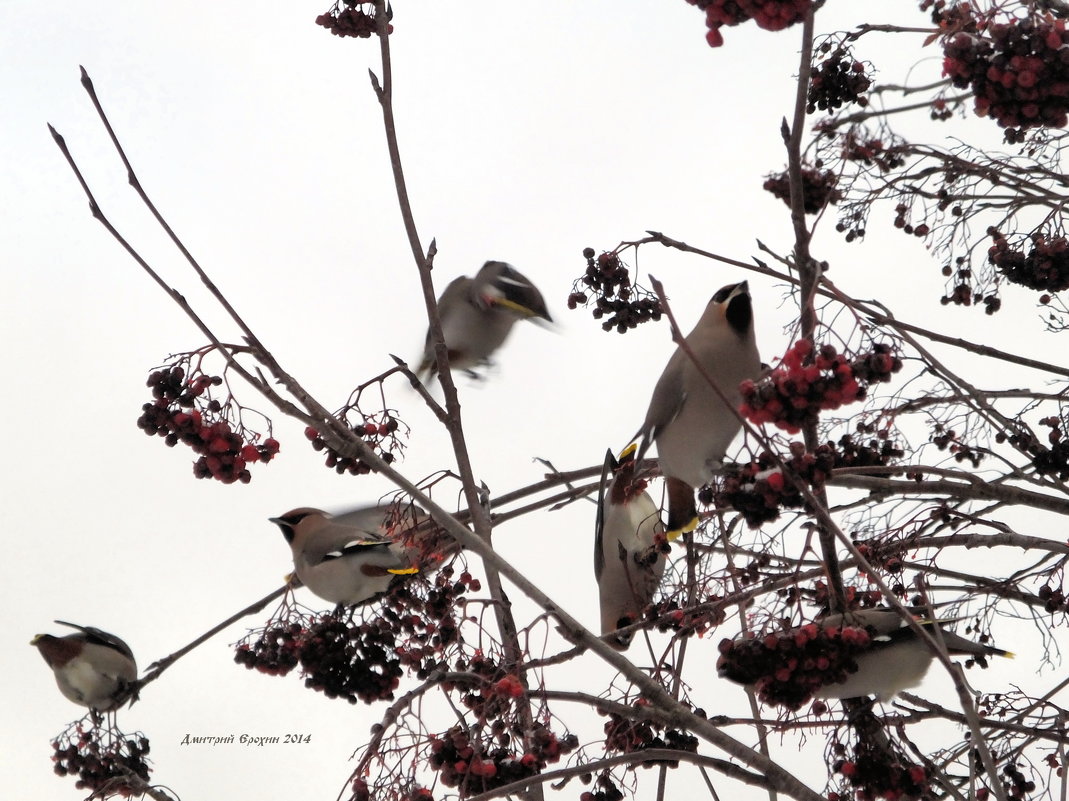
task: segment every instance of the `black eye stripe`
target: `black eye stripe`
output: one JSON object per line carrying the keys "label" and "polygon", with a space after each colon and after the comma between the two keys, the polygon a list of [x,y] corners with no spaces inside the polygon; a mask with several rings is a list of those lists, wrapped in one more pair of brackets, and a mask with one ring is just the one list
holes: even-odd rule
{"label": "black eye stripe", "polygon": [[723,303],[736,288],[739,284],[734,284],[723,287],[714,294],[713,301],[719,303]]}

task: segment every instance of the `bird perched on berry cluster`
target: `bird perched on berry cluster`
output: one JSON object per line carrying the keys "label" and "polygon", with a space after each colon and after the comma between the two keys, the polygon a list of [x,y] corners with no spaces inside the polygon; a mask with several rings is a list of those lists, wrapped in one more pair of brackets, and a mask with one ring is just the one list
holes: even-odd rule
{"label": "bird perched on berry cluster", "polygon": [[341,607],[363,604],[388,591],[395,580],[418,573],[418,568],[410,565],[399,544],[383,538],[384,507],[362,508],[344,515],[335,516],[315,508],[301,507],[269,520],[278,525],[291,548],[296,575],[314,594]]}
{"label": "bird perched on berry cluster", "polygon": [[[487,261],[473,279],[462,275],[451,282],[438,299],[438,310],[451,369],[468,371],[474,375],[473,368],[489,363],[491,355],[503,344],[516,321],[523,319],[540,319],[553,322],[542,295],[528,279],[506,262]],[[423,357],[418,372],[422,378],[436,372],[434,344],[428,329]]]}
{"label": "bird perched on berry cluster", "polygon": [[[594,567],[599,589],[602,634],[608,634],[636,622],[655,594],[665,569],[666,555],[659,549],[658,536],[665,533],[656,504],[645,490],[646,482],[642,480],[635,481],[635,445],[631,444],[622,453],[619,462],[609,450],[603,466],[595,533]],[[607,641],[622,651],[630,645],[633,633],[618,633]]]}
{"label": "bird perched on berry cluster", "polygon": [[[756,688],[775,703],[793,700],[792,709],[810,696],[820,698],[852,698],[873,695],[884,702],[903,690],[916,686],[923,680],[935,656],[934,651],[895,608],[877,608],[825,616],[809,624],[771,635],[766,640],[741,638],[725,649],[722,644],[718,670],[720,676],[734,682]],[[949,655],[968,655],[981,662],[985,656],[994,655],[1012,658],[1013,654],[997,647],[973,642],[944,628],[947,622],[914,616],[914,621],[929,630],[937,643],[941,638]],[[847,637],[850,630],[858,633]]]}
{"label": "bird perched on berry cluster", "polygon": [[710,481],[715,471],[721,467],[725,452],[742,426],[735,412],[741,402],[739,386],[743,380],[759,378],[762,368],[754,336],[752,306],[747,281],[723,287],[714,294],[695,327],[686,337],[686,344],[721,392],[717,393],[682,347],[676,347],[653,391],[644,423],[636,435],[642,438],[636,459],[640,462],[651,443],[656,441],[660,468],[666,480],[669,502],[667,528],[670,536],[693,530],[698,522],[693,491]]}
{"label": "bird perched on berry cluster", "polygon": [[48,634],[38,634],[31,640],[53,672],[59,689],[69,700],[97,711],[107,711],[116,707],[125,698],[137,677],[137,667],[132,651],[122,639],[99,629],[56,620],[55,623],[77,629],[77,633],[59,637]]}
{"label": "bird perched on berry cluster", "polygon": [[[814,694],[819,698],[850,698],[873,695],[882,701],[888,700],[902,690],[914,687],[921,683],[934,659],[934,653],[930,647],[896,610],[880,608],[827,616],[819,622],[825,627],[856,626],[866,628],[873,633],[871,648],[854,658],[858,668],[844,682],[826,685]],[[971,641],[944,628],[941,622],[925,619],[916,622],[931,629],[937,627],[949,655],[987,656],[992,655],[1013,658],[1014,654],[1005,650]],[[933,630],[933,635],[938,643],[939,638]]]}

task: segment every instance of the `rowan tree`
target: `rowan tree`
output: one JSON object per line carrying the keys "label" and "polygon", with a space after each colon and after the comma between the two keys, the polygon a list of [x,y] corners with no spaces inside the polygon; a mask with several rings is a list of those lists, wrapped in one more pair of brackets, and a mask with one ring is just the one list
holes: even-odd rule
{"label": "rowan tree", "polygon": [[[549,470],[543,482],[490,494],[467,455],[461,384],[446,370],[439,389],[422,387],[403,360],[361,380],[343,402],[318,400],[300,383],[301,364],[283,364],[176,236],[175,242],[229,319],[213,325],[122,239],[121,223],[103,215],[60,133],[53,131],[100,220],[201,333],[204,345],[151,368],[138,426],[177,449],[190,448],[195,479],[249,483],[276,458],[301,459],[353,477],[376,473],[395,483],[398,526],[421,552],[422,574],[351,614],[300,606],[289,586],[238,614],[250,631],[234,645],[235,662],[353,704],[371,704],[383,717],[350,766],[337,766],[343,799],[404,799],[577,796],[585,801],[666,796],[680,785],[718,797],[1001,799],[1064,795],[1065,712],[1056,667],[1066,608],[1063,572],[1069,546],[1059,524],[1069,509],[1065,367],[1043,354],[1018,353],[998,321],[1009,306],[1037,306],[1034,326],[1061,333],[1068,320],[1069,250],[1061,214],[1066,185],[1060,159],[1069,109],[1069,8],[1057,1],[899,4],[893,11],[857,8],[858,24],[846,31],[822,28],[825,3],[811,0],[688,0],[695,8],[694,36],[714,47],[710,64],[730,57],[735,26],[766,28],[768,47],[799,50],[795,104],[783,112],[782,146],[753,184],[782,200],[794,238],[774,242],[755,221],[753,253],[720,253],[712,230],[706,242],[686,244],[667,231],[621,231],[619,243],[576,242],[574,285],[542,289],[567,296],[571,312],[614,337],[653,324],[682,339],[667,287],[637,268],[662,248],[775,283],[793,319],[763,378],[744,385],[740,437],[722,474],[700,492],[701,525],[674,545],[658,596],[637,623],[631,649],[621,653],[581,623],[569,602],[549,597],[495,550],[495,526],[596,496],[601,459],[575,470]],[[1045,647],[1019,656],[1021,683],[979,694],[937,636],[929,637],[936,671],[949,672],[957,693],[939,703],[908,691],[891,700],[813,700],[820,685],[849,674],[871,641],[864,631],[823,632],[807,626],[822,615],[881,606],[952,622],[962,636],[1012,649],[1022,630]],[[419,25],[406,6],[341,0],[313,21],[350,46],[379,49],[367,99],[381,108],[402,218],[435,343],[441,344],[435,243],[426,239],[408,202],[394,112],[390,35],[394,25]],[[908,282],[919,271],[942,271],[946,294],[903,309],[847,293],[836,279],[849,265],[822,255],[879,227],[899,229],[904,243],[922,241],[931,257],[879,280]],[[149,791],[139,761],[151,732],[105,777],[84,773],[90,736],[69,732],[56,742],[57,764],[95,790],[127,794]],[[420,447],[421,432],[402,418],[392,397],[414,385],[454,446],[436,475],[408,476],[404,451]],[[887,81],[871,52],[887,52],[887,41],[927,67],[910,84]],[[992,324],[981,342],[958,337],[954,321],[964,314],[989,316]],[[165,199],[147,197],[111,126],[107,127],[135,188],[165,227]],[[709,699],[748,698],[749,714],[726,716]],[[104,123],[110,93],[81,78]],[[1030,370],[1028,387],[1000,380],[1008,366]],[[713,675],[719,666],[749,676],[745,689]],[[182,655],[184,648],[147,673],[141,693]],[[284,417],[299,421],[305,440],[275,432]],[[609,683],[575,684],[575,676],[597,676],[605,664],[615,676]],[[536,613],[516,612],[518,593],[533,603]],[[431,520],[414,526],[413,503]]]}

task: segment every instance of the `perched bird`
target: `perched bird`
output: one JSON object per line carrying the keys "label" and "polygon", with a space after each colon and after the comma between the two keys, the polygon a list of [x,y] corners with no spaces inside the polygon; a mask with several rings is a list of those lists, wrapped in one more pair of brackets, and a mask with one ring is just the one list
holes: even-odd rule
{"label": "perched bird", "polygon": [[[810,698],[850,698],[874,695],[881,701],[921,682],[935,657],[934,651],[894,608],[877,608],[827,616],[808,624],[756,638],[746,637],[721,645],[717,671],[721,677],[753,688],[763,702],[797,709]],[[989,655],[1012,657],[1012,653],[992,646],[975,643],[943,628],[947,622],[914,616],[914,621],[929,630],[938,643],[940,636],[950,655],[970,655],[979,662]]]}
{"label": "perched bird", "polygon": [[318,509],[301,507],[269,520],[278,525],[291,548],[296,575],[314,594],[341,607],[361,604],[386,592],[397,578],[420,572],[405,560],[401,546],[382,538],[383,508],[360,509],[346,515],[336,517]]}
{"label": "perched bird", "polygon": [[[814,693],[817,698],[850,698],[871,695],[882,701],[888,700],[902,690],[917,686],[922,681],[935,657],[933,651],[894,609],[882,608],[852,612],[846,615],[831,615],[818,621],[824,628],[846,625],[866,627],[873,635],[871,648],[854,658],[858,668],[844,682],[826,685]],[[928,619],[916,621],[927,628],[939,625],[941,637],[949,655],[968,655],[982,657],[992,655],[1013,658],[1013,653],[992,646],[976,643],[943,628],[941,622]],[[937,643],[940,638],[932,631]]]}
{"label": "perched bird", "polygon": [[63,695],[72,701],[98,711],[105,711],[115,708],[137,678],[137,668],[132,651],[124,641],[113,635],[96,628],[82,626],[57,620],[55,623],[77,629],[77,633],[59,637],[48,634],[38,634],[31,640],[53,672],[58,686]]}
{"label": "perched bird", "polygon": [[[665,569],[665,556],[657,547],[656,538],[665,532],[657,506],[645,489],[646,481],[634,481],[636,444],[630,444],[616,461],[611,450],[606,455],[602,475],[596,523],[594,558],[595,574],[599,588],[602,633],[607,634],[634,623],[653,598]],[[623,651],[630,645],[633,633],[618,633],[607,642]]]}
{"label": "perched bird", "polygon": [[654,389],[643,425],[635,436],[642,438],[636,460],[640,461],[651,443],[656,441],[660,468],[666,479],[669,501],[667,529],[670,536],[693,530],[698,522],[693,490],[711,481],[714,471],[721,467],[725,452],[742,426],[733,410],[742,402],[738,387],[743,380],[759,378],[762,370],[753,328],[753,314],[747,281],[723,287],[714,294],[694,329],[686,336],[686,342],[698,361],[727,399],[727,405],[680,346],[673,353]]}
{"label": "perched bird", "polygon": [[[462,275],[451,282],[438,299],[438,310],[451,369],[469,371],[482,364],[488,363],[493,353],[503,344],[515,322],[520,319],[539,318],[552,322],[542,295],[532,283],[509,264],[498,261],[487,261],[473,279]],[[436,372],[434,345],[428,329],[423,358],[418,372],[422,378]]]}

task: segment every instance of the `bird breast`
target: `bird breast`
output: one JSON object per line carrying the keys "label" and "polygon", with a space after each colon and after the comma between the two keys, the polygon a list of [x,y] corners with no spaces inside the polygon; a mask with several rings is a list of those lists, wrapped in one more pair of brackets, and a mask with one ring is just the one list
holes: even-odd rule
{"label": "bird breast", "polygon": [[735,411],[741,401],[739,386],[743,380],[757,378],[760,373],[760,362],[751,333],[743,342],[733,336],[728,347],[714,345],[695,349],[696,357],[727,398],[729,406],[697,370],[685,370],[683,390],[685,397],[675,418],[665,425],[657,438],[659,463],[664,475],[680,479],[693,487],[699,487],[709,482],[723,460],[725,453],[741,427]]}
{"label": "bird breast", "polygon": [[136,681],[136,669],[112,649],[87,643],[80,657],[55,670],[57,685],[65,697],[74,702],[102,710],[110,709],[114,704],[114,697],[124,685]]}
{"label": "bird breast", "polygon": [[876,695],[879,700],[886,701],[902,690],[917,686],[924,678],[933,659],[932,653],[923,642],[917,640],[897,644],[889,649],[877,647],[856,657],[858,669],[843,682],[822,686],[814,695],[819,698],[850,698],[871,695]]}

